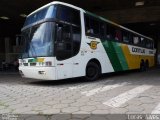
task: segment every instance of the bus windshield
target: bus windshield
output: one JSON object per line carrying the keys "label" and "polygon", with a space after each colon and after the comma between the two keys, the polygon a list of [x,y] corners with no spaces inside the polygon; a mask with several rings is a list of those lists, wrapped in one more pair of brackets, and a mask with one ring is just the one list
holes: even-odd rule
{"label": "bus windshield", "polygon": [[[67,49],[69,45],[67,44],[68,40],[72,46],[72,41],[71,34],[71,33],[75,34],[77,31],[80,35],[80,13],[78,10],[62,5],[58,5],[54,4],[56,5],[51,5],[48,7],[46,7],[32,14],[26,18],[26,21],[22,30],[23,41],[27,41],[25,43],[25,49],[22,55],[22,58],[44,57],[48,57],[55,56],[54,47],[55,46],[61,44],[62,41],[65,42],[63,47],[61,46],[63,49]],[[59,38],[58,42],[61,42],[54,45],[55,38],[56,39],[57,39]],[[70,51],[71,52],[67,53],[71,55],[72,51],[71,50],[73,49],[70,49]],[[71,25],[73,31],[71,32]],[[57,49],[56,50],[61,47],[55,47]],[[63,55],[65,50],[62,51]],[[55,31],[55,29],[61,31]],[[69,47],[69,48],[73,48],[71,47],[73,46]],[[56,33],[57,35],[54,34]]]}
{"label": "bus windshield", "polygon": [[53,22],[47,22],[34,26],[30,27],[30,28],[23,31],[22,32],[22,38],[24,39],[25,43],[25,47],[24,51],[22,55],[22,58],[26,58],[31,57],[29,58],[36,57],[49,57],[54,55],[54,51],[53,46],[55,45],[53,45],[55,33],[55,23]]}
{"label": "bus windshield", "polygon": [[57,7],[56,5],[52,5],[52,6],[47,7],[33,14],[28,17],[27,18],[24,24],[24,27],[36,22],[37,22],[44,19],[51,18],[55,18],[56,17]]}

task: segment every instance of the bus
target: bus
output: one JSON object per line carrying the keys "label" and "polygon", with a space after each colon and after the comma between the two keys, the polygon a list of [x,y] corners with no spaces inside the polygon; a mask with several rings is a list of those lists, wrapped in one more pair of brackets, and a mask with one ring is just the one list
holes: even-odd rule
{"label": "bus", "polygon": [[113,22],[109,20],[84,10],[81,8],[62,2],[54,1],[40,8],[29,15],[27,17],[23,27],[21,30],[22,34],[22,38],[24,43],[24,49],[22,54],[19,60],[19,70],[22,77],[29,78],[47,80],[56,80],[79,77],[85,76],[86,80],[96,80],[101,74],[106,73],[116,72],[136,69],[145,70],[150,67],[154,66],[155,62],[154,58],[156,50],[154,48],[154,40],[151,38],[143,35],[120,25]]}

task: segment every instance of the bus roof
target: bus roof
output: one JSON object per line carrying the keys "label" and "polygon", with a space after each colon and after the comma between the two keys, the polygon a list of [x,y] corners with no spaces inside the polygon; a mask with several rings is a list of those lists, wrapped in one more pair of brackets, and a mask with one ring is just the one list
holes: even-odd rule
{"label": "bus roof", "polygon": [[37,12],[51,5],[58,4],[64,5],[74,8],[78,10],[83,10],[83,9],[70,4],[62,2],[56,1],[49,3],[41,7],[33,12],[26,17],[28,17]]}
{"label": "bus roof", "polygon": [[153,40],[152,38],[146,36],[134,31],[123,26],[116,23],[105,18],[99,16],[90,12],[86,11],[83,9],[79,7],[77,7],[73,5],[66,3],[57,1],[53,1],[55,2],[52,2],[41,7],[33,12],[26,17],[28,17],[37,12],[43,9],[44,8],[48,7],[48,6],[56,4],[60,4],[68,6],[74,8],[78,10],[80,10],[90,15],[102,20],[113,25],[128,31],[143,37],[148,39]]}

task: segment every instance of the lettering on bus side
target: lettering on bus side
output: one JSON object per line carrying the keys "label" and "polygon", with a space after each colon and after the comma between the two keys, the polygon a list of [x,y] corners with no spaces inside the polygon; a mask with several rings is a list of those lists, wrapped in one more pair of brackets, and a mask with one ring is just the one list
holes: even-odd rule
{"label": "lettering on bus side", "polygon": [[149,54],[154,54],[154,52],[153,51],[149,51]]}
{"label": "lettering on bus side", "polygon": [[139,53],[145,53],[145,49],[138,48],[132,47],[132,52]]}

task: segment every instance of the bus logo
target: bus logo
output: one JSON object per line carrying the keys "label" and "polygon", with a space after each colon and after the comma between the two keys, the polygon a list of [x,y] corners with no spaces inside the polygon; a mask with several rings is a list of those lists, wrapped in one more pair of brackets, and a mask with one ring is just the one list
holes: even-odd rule
{"label": "bus logo", "polygon": [[94,50],[97,49],[97,45],[100,43],[96,41],[91,41],[90,43],[86,43],[90,46],[90,48]]}

